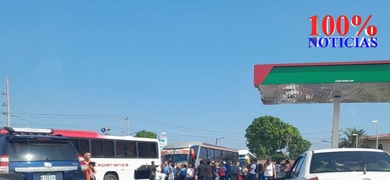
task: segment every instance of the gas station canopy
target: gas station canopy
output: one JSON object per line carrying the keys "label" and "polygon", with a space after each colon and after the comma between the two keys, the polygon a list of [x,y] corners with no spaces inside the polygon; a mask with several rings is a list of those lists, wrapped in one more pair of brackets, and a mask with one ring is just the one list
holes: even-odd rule
{"label": "gas station canopy", "polygon": [[332,136],[332,148],[337,148],[339,139],[339,127],[340,103],[388,102],[390,102],[390,60],[383,61],[349,62],[323,63],[310,63],[288,64],[266,64],[254,66],[254,85],[260,91],[262,103],[266,105],[275,104],[292,104],[315,103],[334,103],[333,115]]}
{"label": "gas station canopy", "polygon": [[310,103],[332,103],[334,97],[340,97],[341,103],[385,102],[390,102],[390,60],[384,61],[354,62],[320,63],[281,64],[273,64],[255,65],[254,70],[254,85],[260,91],[262,103],[266,105],[273,104]]}

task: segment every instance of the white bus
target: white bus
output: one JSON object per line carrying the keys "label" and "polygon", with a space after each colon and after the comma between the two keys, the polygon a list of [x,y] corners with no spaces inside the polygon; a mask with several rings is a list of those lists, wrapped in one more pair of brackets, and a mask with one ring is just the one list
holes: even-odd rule
{"label": "white bus", "polygon": [[87,152],[91,152],[91,161],[96,163],[95,170],[96,168],[96,180],[112,180],[145,179],[149,179],[150,172],[146,168],[146,164],[150,165],[153,160],[156,166],[161,166],[161,154],[159,148],[159,142],[157,139],[143,138],[139,138],[128,136],[120,136],[100,135],[96,132],[90,131],[68,130],[54,130],[54,135],[61,135],[69,138],[80,154]]}
{"label": "white bus", "polygon": [[240,166],[246,166],[252,163],[250,162],[254,160],[257,161],[257,159],[255,155],[253,154],[248,150],[240,150],[238,151],[239,153],[239,158]]}
{"label": "white bus", "polygon": [[180,143],[169,144],[164,147],[162,154],[163,161],[168,161],[169,163],[173,162],[174,163],[181,164],[185,163],[190,164],[197,166],[200,164],[200,160],[209,161],[222,162],[227,160],[230,161],[238,161],[238,151],[236,150],[223,147],[204,143],[202,142],[182,142]]}

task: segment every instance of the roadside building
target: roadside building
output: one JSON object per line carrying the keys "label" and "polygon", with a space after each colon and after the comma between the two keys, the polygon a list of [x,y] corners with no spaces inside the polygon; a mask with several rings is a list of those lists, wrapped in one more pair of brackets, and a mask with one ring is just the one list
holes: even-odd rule
{"label": "roadside building", "polygon": [[[390,133],[386,133],[388,134],[379,134],[378,137],[378,144],[379,148],[385,151],[390,152]],[[369,148],[377,148],[376,145],[376,135],[373,135],[365,137],[364,138],[366,141]]]}

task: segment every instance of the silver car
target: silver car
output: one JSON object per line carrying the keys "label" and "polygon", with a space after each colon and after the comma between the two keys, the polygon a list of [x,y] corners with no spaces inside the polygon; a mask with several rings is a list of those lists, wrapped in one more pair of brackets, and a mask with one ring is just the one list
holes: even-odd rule
{"label": "silver car", "polygon": [[284,175],[284,179],[293,180],[390,180],[390,155],[385,151],[373,149],[355,148],[344,148],[342,149],[328,149],[307,151],[298,157],[295,161],[290,171]]}

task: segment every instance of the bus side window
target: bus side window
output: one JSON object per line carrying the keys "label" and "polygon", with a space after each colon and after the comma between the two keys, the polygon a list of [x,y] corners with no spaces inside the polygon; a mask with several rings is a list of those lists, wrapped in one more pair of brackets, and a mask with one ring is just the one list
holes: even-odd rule
{"label": "bus side window", "polygon": [[128,141],[126,141],[126,146],[125,153],[126,157],[135,158],[137,157],[137,149],[136,142]]}
{"label": "bus side window", "polygon": [[227,151],[226,153],[226,157],[224,158],[231,160],[233,158],[232,153],[232,152]]}
{"label": "bus side window", "polygon": [[214,151],[215,155],[215,159],[217,160],[221,160],[222,159],[221,155],[221,151],[220,150],[216,150]]}
{"label": "bus side window", "polygon": [[79,142],[79,153],[91,152],[89,151],[91,151],[89,143],[89,140],[85,139],[80,139],[78,140]]}
{"label": "bus side window", "polygon": [[85,152],[80,152],[79,144],[77,139],[70,139],[71,142],[79,153],[81,153],[79,154],[83,153]]}
{"label": "bus side window", "polygon": [[207,160],[207,149],[203,147],[200,147],[199,159],[203,160]]}
{"label": "bus side window", "polygon": [[112,141],[103,141],[103,156],[106,157],[114,157],[114,142]]}
{"label": "bus side window", "polygon": [[101,140],[91,140],[92,151],[91,154],[92,157],[104,157],[103,152],[103,145]]}
{"label": "bus side window", "polygon": [[136,143],[131,141],[116,141],[115,145],[116,153],[115,157],[124,158],[135,158],[137,157],[136,152]]}
{"label": "bus side window", "polygon": [[80,155],[82,155],[86,152],[90,152],[89,145],[89,141],[85,139],[70,139],[72,143],[75,147]]}
{"label": "bus side window", "polygon": [[214,155],[214,149],[208,149],[207,151],[208,155],[208,159],[211,160],[213,160],[215,158]]}
{"label": "bus side window", "polygon": [[221,160],[224,161],[225,161],[226,157],[226,152],[225,151],[221,151]]}
{"label": "bus side window", "polygon": [[153,142],[140,142],[138,143],[138,147],[139,157],[142,158],[156,158],[157,156],[157,143]]}
{"label": "bus side window", "polygon": [[116,153],[116,157],[121,158],[125,157],[126,156],[125,152],[126,154],[126,146],[125,142],[121,141],[116,141],[115,145]]}

